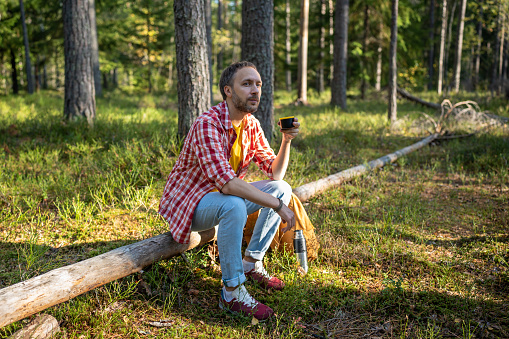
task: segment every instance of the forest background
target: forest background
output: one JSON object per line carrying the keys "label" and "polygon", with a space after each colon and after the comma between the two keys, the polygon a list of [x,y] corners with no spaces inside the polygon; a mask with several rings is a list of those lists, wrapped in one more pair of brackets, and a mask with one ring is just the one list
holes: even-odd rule
{"label": "forest background", "polygon": [[[69,338],[106,337],[363,337],[508,337],[509,320],[507,316],[509,276],[508,216],[509,148],[507,127],[501,126],[466,139],[438,142],[388,168],[311,199],[306,206],[323,248],[305,277],[297,275],[295,257],[272,253],[265,262],[269,270],[283,277],[290,287],[282,294],[270,294],[254,289],[255,297],[276,307],[279,317],[263,325],[217,312],[217,293],[221,281],[216,258],[210,246],[189,252],[187,261],[177,258],[155,264],[142,273],[120,279],[46,311],[57,318],[62,330],[58,336]],[[93,126],[65,114],[66,70],[65,64],[63,2],[9,1],[0,3],[0,155],[4,166],[0,172],[0,288],[168,230],[156,213],[159,196],[182,145],[179,122],[181,118],[178,67],[175,22],[176,5],[199,5],[210,10],[210,52],[213,98],[209,102],[218,102],[217,83],[221,69],[242,56],[242,1],[81,1],[95,7],[99,76],[95,75]],[[295,187],[397,150],[434,131],[413,124],[424,114],[438,121],[437,111],[398,101],[398,119],[389,123],[387,100],[390,95],[391,41],[397,39],[397,85],[431,102],[476,100],[483,109],[508,118],[507,89],[508,55],[507,1],[297,1],[266,2],[273,8],[274,30],[273,58],[274,86],[274,117],[296,114],[303,123],[301,135],[294,143],[288,181]],[[339,35],[347,42],[344,86],[332,91]],[[307,67],[302,64],[303,5],[309,3]],[[25,325],[32,317],[0,329],[0,337],[7,337]],[[462,125],[449,132],[457,135],[469,132],[470,126]],[[336,104],[332,98],[340,92],[348,99]],[[303,74],[307,75],[307,94],[301,92]],[[280,135],[269,133],[276,151]],[[347,34],[336,34],[342,22]],[[390,31],[397,26],[397,38]]]}

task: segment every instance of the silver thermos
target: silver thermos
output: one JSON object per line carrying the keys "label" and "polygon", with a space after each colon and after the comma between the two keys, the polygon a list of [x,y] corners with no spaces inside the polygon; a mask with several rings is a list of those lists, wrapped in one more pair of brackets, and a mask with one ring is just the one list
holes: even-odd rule
{"label": "silver thermos", "polygon": [[306,241],[302,230],[295,230],[294,233],[293,246],[294,244],[294,251],[296,255],[298,263],[307,274],[308,269]]}

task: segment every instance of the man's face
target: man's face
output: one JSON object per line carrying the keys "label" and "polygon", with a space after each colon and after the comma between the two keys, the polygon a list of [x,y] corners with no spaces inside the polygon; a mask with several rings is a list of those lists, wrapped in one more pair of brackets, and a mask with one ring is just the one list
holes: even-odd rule
{"label": "man's face", "polygon": [[227,95],[231,97],[234,107],[241,112],[252,113],[258,109],[261,93],[261,89],[262,83],[260,75],[256,70],[250,67],[244,67],[235,73],[230,95],[227,91]]}

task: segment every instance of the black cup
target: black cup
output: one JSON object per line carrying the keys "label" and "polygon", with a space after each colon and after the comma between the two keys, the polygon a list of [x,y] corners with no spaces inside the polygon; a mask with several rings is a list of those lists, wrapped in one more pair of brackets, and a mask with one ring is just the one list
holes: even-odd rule
{"label": "black cup", "polygon": [[294,128],[293,121],[294,123],[294,117],[292,116],[290,117],[280,118],[280,123],[281,129],[289,129]]}

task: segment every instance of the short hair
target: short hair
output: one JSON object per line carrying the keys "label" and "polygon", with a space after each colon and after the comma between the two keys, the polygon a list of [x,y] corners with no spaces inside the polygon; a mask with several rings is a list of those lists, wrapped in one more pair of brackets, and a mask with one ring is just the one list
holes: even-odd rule
{"label": "short hair", "polygon": [[227,96],[224,90],[224,86],[233,86],[233,80],[234,76],[239,69],[246,67],[250,67],[257,70],[256,66],[252,63],[248,61],[241,61],[239,62],[235,62],[233,63],[225,69],[223,71],[220,78],[219,85],[221,94],[224,100],[226,100]]}

